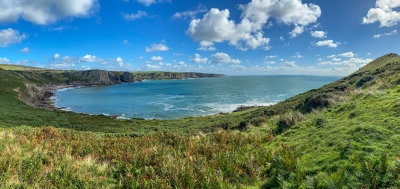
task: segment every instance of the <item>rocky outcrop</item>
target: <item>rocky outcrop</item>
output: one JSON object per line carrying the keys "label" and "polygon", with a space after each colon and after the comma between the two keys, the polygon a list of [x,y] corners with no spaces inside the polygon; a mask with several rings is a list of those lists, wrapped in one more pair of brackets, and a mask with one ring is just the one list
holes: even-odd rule
{"label": "rocky outcrop", "polygon": [[22,101],[31,106],[33,106],[39,108],[50,110],[54,110],[56,108],[54,108],[50,99],[54,95],[54,91],[58,88],[57,87],[53,85],[49,85],[39,86],[31,84],[25,84],[26,89],[20,89],[18,90],[20,94],[19,96]]}
{"label": "rocky outcrop", "polygon": [[152,80],[170,80],[179,79],[198,78],[204,78],[217,77],[221,77],[225,75],[219,74],[209,74],[205,73],[185,72],[137,72],[139,73],[135,73],[143,79]]}
{"label": "rocky outcrop", "polygon": [[112,72],[101,70],[89,70],[87,71],[79,71],[65,72],[61,73],[67,78],[66,84],[75,85],[107,85],[118,84],[126,82],[132,82],[141,81],[141,78],[138,76],[129,72]]}

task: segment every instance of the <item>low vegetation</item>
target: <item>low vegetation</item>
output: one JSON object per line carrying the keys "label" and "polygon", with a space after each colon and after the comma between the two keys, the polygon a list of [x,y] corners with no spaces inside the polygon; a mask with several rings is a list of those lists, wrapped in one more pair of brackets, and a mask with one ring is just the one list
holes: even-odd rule
{"label": "low vegetation", "polygon": [[276,188],[400,188],[400,57],[391,53],[374,61],[355,73],[338,81],[294,97],[273,106],[258,108],[230,114],[221,114],[199,118],[189,118],[178,120],[117,120],[104,116],[92,116],[60,111],[48,111],[29,107],[19,100],[15,88],[24,87],[25,82],[39,84],[49,82],[45,75],[33,73],[28,77],[20,77],[19,71],[10,71],[0,70],[0,158],[0,188],[200,188],[245,188],[249,187]]}

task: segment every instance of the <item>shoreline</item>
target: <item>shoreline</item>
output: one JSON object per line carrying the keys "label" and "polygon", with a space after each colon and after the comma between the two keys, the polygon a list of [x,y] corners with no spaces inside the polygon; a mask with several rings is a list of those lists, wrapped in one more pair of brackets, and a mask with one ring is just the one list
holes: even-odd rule
{"label": "shoreline", "polygon": [[19,99],[23,101],[24,103],[28,105],[36,108],[43,109],[51,111],[61,110],[65,108],[63,107],[55,107],[54,104],[55,104],[52,100],[58,90],[61,90],[69,88],[91,87],[98,86],[108,86],[106,85],[84,85],[78,84],[80,85],[68,84],[49,84],[41,86],[37,86],[32,84],[25,84],[27,91],[22,90],[20,89],[16,89],[17,92],[19,92]]}
{"label": "shoreline", "polygon": [[[270,106],[277,103],[265,103],[269,105],[249,104],[245,103],[235,106],[235,108],[228,111],[214,112],[210,112],[206,114],[202,115],[192,115],[194,116],[189,115],[185,117],[181,118],[167,119],[149,118],[131,117],[132,118],[127,117],[123,114],[119,115],[110,115],[106,113],[95,114],[76,111],[73,110],[68,107],[56,107],[55,104],[56,98],[56,93],[61,90],[70,88],[70,89],[86,87],[110,86],[112,85],[76,85],[63,84],[59,85],[54,85],[50,88],[52,89],[51,96],[48,96],[46,100],[41,102],[39,106],[34,107],[41,108],[45,107],[48,110],[54,111],[59,110],[69,112],[73,112],[78,114],[97,115],[102,115],[116,119],[124,119],[128,120],[133,119],[158,120],[169,120],[184,119],[188,117],[203,117],[215,115],[228,114],[246,111],[253,109]],[[144,80],[139,82],[148,81],[160,81],[158,80]],[[185,79],[175,79],[178,80],[187,80]],[[195,79],[201,79],[199,78],[192,78]],[[116,84],[111,84],[114,85]]]}
{"label": "shoreline", "polygon": [[[153,81],[168,80],[181,80],[192,79],[213,78],[211,77],[197,77],[193,78],[189,78],[169,79],[142,79],[131,82],[115,82],[99,84],[95,82],[79,82],[76,84],[69,84],[65,83],[57,84],[50,84],[38,85],[31,83],[25,83],[25,89],[17,88],[13,90],[18,92],[18,96],[21,101],[28,105],[36,108],[43,109],[50,111],[68,111],[64,109],[68,107],[56,107],[55,103],[52,99],[54,98],[57,91],[69,88],[93,87],[100,86],[108,86],[117,84],[141,82],[155,80]],[[106,116],[115,119],[122,116]],[[70,111],[79,114],[87,114],[78,112]],[[129,119],[142,119],[140,118],[126,118]],[[221,75],[216,77],[222,77]]]}

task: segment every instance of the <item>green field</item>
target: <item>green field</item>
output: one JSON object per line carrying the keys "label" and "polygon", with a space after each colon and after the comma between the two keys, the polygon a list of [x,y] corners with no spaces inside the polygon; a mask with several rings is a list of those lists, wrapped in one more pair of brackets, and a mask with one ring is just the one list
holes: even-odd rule
{"label": "green field", "polygon": [[41,68],[40,68],[25,66],[14,65],[4,64],[0,64],[0,69],[9,70],[19,71],[28,70],[45,70]]}
{"label": "green field", "polygon": [[296,96],[273,106],[259,108],[242,112],[176,120],[117,120],[104,116],[92,116],[70,112],[41,110],[26,105],[21,101],[15,89],[23,89],[26,83],[40,85],[51,82],[62,82],[65,78],[49,78],[48,71],[39,71],[11,69],[0,69],[0,188],[177,188],[396,188],[400,186],[400,57],[394,54],[390,54],[377,59],[353,74],[338,81]]}

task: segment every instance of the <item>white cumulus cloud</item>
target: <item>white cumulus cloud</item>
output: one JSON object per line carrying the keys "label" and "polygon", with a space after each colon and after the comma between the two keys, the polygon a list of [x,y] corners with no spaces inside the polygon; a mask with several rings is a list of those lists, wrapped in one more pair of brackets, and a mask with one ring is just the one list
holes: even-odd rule
{"label": "white cumulus cloud", "polygon": [[10,62],[10,60],[4,57],[5,58],[1,58],[0,56],[0,64],[9,64]]}
{"label": "white cumulus cloud", "polygon": [[154,56],[150,58],[150,60],[155,61],[160,61],[164,60],[164,58],[160,56]]}
{"label": "white cumulus cloud", "polygon": [[169,46],[168,48],[165,44],[162,43],[158,44],[155,43],[150,46],[152,47],[146,47],[146,52],[150,52],[161,51],[167,51],[169,50]]}
{"label": "white cumulus cloud", "polygon": [[355,56],[356,55],[352,52],[347,52],[340,54],[337,56],[343,57],[350,58]]}
{"label": "white cumulus cloud", "polygon": [[326,38],[327,37],[327,33],[323,31],[312,31],[310,32],[312,37],[319,38]]}
{"label": "white cumulus cloud", "polygon": [[203,57],[199,54],[195,54],[195,56],[189,60],[193,63],[203,63],[203,64],[208,62],[208,58],[207,57]]}
{"label": "white cumulus cloud", "polygon": [[25,34],[19,34],[21,33],[17,30],[15,30],[13,29],[10,28],[6,29],[0,30],[0,47],[6,47],[9,45],[19,43],[27,37]]}
{"label": "white cumulus cloud", "polygon": [[53,55],[53,60],[56,60],[60,58],[61,56],[61,55],[56,53],[56,54]]}
{"label": "white cumulus cloud", "polygon": [[[82,57],[81,57],[79,61],[82,62],[93,63],[97,62],[101,62],[102,60],[102,59],[97,57],[93,55],[88,54],[86,55]],[[66,57],[63,57],[64,60]]]}
{"label": "white cumulus cloud", "polygon": [[400,0],[377,0],[376,3],[376,7],[369,10],[366,17],[363,18],[362,23],[365,24],[370,24],[378,22],[380,23],[380,27],[390,27],[396,25],[400,22],[400,12],[393,10],[400,7]]}
{"label": "white cumulus cloud", "polygon": [[196,50],[205,51],[213,51],[217,50],[214,45],[214,43],[209,41],[204,41],[204,40],[200,42],[200,47]]}
{"label": "white cumulus cloud", "polygon": [[76,17],[89,15],[91,11],[97,4],[97,0],[0,0],[0,23],[6,23],[15,22],[21,18],[25,20],[33,23],[42,25],[57,21],[59,19],[67,17]]}
{"label": "white cumulus cloud", "polygon": [[269,19],[273,18],[285,24],[295,26],[294,30],[290,33],[292,37],[294,37],[304,32],[304,28],[310,24],[316,22],[321,14],[320,7],[314,4],[303,4],[301,0],[253,0],[246,5],[241,5],[240,7],[243,11],[240,22],[236,24],[234,20],[229,20],[230,14],[228,9],[222,10],[214,8],[205,14],[203,18],[199,19],[193,19],[190,24],[187,34],[194,39],[200,41],[221,42],[226,41],[240,49],[244,50],[248,49],[243,47],[245,44],[248,48],[255,49],[260,47],[265,50],[269,50],[269,43],[270,39],[265,37],[262,31],[263,27],[267,24]]}
{"label": "white cumulus cloud", "polygon": [[218,63],[235,64],[239,64],[242,62],[238,59],[232,59],[228,54],[224,53],[218,53],[211,55],[213,58],[212,63]]}
{"label": "white cumulus cloud", "polygon": [[332,40],[322,40],[324,41],[320,41],[316,42],[316,45],[320,47],[321,46],[327,46],[333,48],[335,48],[339,46],[341,44],[337,42],[335,42]]}

